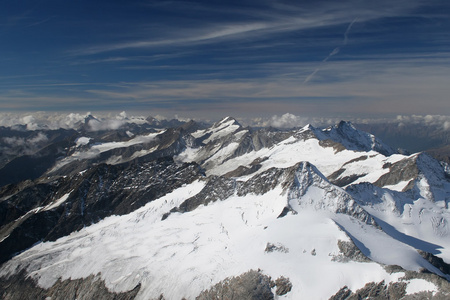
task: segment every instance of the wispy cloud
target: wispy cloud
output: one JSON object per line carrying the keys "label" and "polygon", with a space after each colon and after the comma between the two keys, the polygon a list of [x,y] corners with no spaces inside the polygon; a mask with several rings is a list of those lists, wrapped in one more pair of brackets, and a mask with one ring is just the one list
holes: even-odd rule
{"label": "wispy cloud", "polygon": [[[296,31],[302,31],[348,23],[351,22],[344,35],[344,46],[347,42],[349,32],[358,15],[358,21],[363,22],[379,18],[404,14],[420,5],[420,0],[416,1],[399,1],[395,3],[382,1],[376,5],[366,6],[354,1],[342,1],[338,2],[320,1],[312,5],[305,5],[304,3],[285,5],[270,1],[247,10],[245,8],[228,6],[219,11],[213,6],[208,7],[196,5],[187,8],[182,5],[178,10],[174,4],[170,7],[177,12],[183,8],[193,12],[200,10],[204,21],[192,20],[178,20],[180,28],[172,26],[163,22],[158,24],[158,29],[155,34],[154,26],[147,26],[151,29],[145,29],[141,31],[133,32],[135,36],[139,35],[142,37],[111,43],[106,43],[70,50],[71,55],[91,55],[128,49],[144,49],[159,48],[171,46],[187,46],[220,42],[234,40],[244,40],[248,38],[265,38],[269,36],[278,35]],[[209,18],[206,18],[207,12],[211,14]],[[230,17],[224,19],[224,14]]]}
{"label": "wispy cloud", "polygon": [[[168,114],[186,111],[197,114],[254,114],[269,113],[283,116],[286,111],[296,115],[300,112],[329,114],[346,112],[350,114],[374,113],[405,114],[414,113],[435,114],[448,108],[450,60],[447,40],[443,36],[446,31],[429,14],[429,1],[419,0],[378,1],[374,2],[354,0],[332,1],[245,1],[240,3],[195,1],[131,1],[124,12],[117,10],[125,4],[117,4],[110,14],[92,18],[97,13],[92,11],[86,16],[66,12],[72,19],[50,18],[48,14],[17,15],[18,20],[0,21],[0,31],[9,23],[29,34],[44,33],[25,52],[15,55],[13,49],[24,49],[23,44],[13,44],[7,58],[0,58],[7,65],[0,73],[0,110],[87,110],[114,109],[158,110],[158,113]],[[75,39],[51,35],[51,26],[66,22],[56,33],[73,34]],[[434,26],[440,26],[439,40],[425,37],[425,33],[433,32]],[[396,40],[403,32],[408,38],[405,43]],[[43,71],[39,77],[24,77],[37,71]],[[32,59],[31,51],[40,55],[38,59]],[[406,47],[406,43],[417,43],[417,47]],[[43,32],[40,24],[50,30]],[[443,17],[440,22],[449,24]],[[51,40],[56,44],[46,45]]]}
{"label": "wispy cloud", "polygon": [[[315,75],[318,71],[319,72],[324,63],[325,63],[333,56],[339,53],[341,47],[335,47],[322,61],[320,65],[309,75],[306,77],[303,83],[304,84],[308,83]],[[357,20],[357,18],[355,18],[348,26],[344,34],[344,38],[342,43],[342,47],[348,44],[348,35],[353,25]]]}
{"label": "wispy cloud", "polygon": [[[311,113],[343,113],[354,114],[367,113],[416,114],[420,113],[437,114],[448,108],[448,96],[450,92],[450,58],[439,56],[437,58],[412,55],[405,58],[380,56],[362,60],[330,61],[323,67],[323,71],[314,75],[319,78],[304,86],[301,79],[308,76],[308,70],[314,67],[314,63],[272,63],[262,64],[248,72],[244,69],[242,74],[233,78],[213,79],[195,78],[187,79],[109,83],[70,83],[62,84],[56,83],[46,91],[44,87],[34,86],[11,87],[8,91],[0,91],[0,108],[5,110],[22,109],[45,109],[58,110],[66,108],[80,110],[94,110],[104,107],[123,109],[130,107],[138,109],[162,109],[161,113],[171,112],[175,113],[185,109],[204,112],[210,110],[209,115],[215,110],[221,113],[237,111],[244,114],[259,113],[264,110],[278,113],[307,111]],[[247,76],[258,72],[267,75],[263,77]]]}

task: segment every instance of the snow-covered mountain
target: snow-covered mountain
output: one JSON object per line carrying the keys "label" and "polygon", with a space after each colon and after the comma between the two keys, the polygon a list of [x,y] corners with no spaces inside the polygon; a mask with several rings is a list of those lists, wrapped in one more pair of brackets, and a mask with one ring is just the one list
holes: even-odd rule
{"label": "snow-covered mountain", "polygon": [[[228,117],[210,126],[193,122],[163,124],[152,119],[110,130],[89,131],[82,126],[51,139],[50,131],[41,131],[47,138],[44,148],[57,149],[42,157],[48,160],[33,176],[3,181],[0,193],[0,294],[3,299],[183,299],[364,299],[370,297],[380,299],[447,299],[450,295],[450,186],[448,166],[423,153],[408,155],[399,154],[374,136],[358,130],[348,121],[323,129],[307,125],[302,128],[290,130],[244,128],[234,118]],[[43,149],[24,154],[32,163],[19,164],[23,156],[18,156],[2,165],[0,172],[5,178],[14,165],[25,169],[36,166]]]}

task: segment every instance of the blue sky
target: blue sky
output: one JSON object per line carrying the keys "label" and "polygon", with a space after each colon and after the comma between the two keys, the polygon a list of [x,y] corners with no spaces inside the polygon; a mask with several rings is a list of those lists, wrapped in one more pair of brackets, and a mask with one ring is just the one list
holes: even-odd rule
{"label": "blue sky", "polygon": [[450,115],[450,3],[446,1],[392,0],[366,1],[354,0],[332,1],[214,1],[44,1],[19,1],[5,0],[0,2],[0,111],[123,111],[211,118],[223,116],[250,117],[289,113],[297,115],[332,116],[389,116],[415,114]]}

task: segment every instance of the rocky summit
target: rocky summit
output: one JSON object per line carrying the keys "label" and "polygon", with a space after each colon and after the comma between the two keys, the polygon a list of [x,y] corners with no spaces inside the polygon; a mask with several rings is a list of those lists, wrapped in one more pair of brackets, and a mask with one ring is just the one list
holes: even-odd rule
{"label": "rocky summit", "polygon": [[87,124],[98,121],[91,116],[72,129],[42,129],[31,131],[0,127],[2,136],[35,142],[2,147],[0,173],[0,299],[362,299],[450,299],[450,176],[448,164],[423,153],[406,154],[398,152],[371,134],[356,129],[351,123],[343,121],[334,126],[319,128],[309,125],[288,130],[243,127],[233,118],[227,117],[212,125],[174,120],[161,122],[151,117],[113,129],[92,130]]}

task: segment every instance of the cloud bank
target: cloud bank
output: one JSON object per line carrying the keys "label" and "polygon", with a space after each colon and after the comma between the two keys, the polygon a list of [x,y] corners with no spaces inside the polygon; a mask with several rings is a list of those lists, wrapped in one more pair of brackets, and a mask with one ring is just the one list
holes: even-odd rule
{"label": "cloud bank", "polygon": [[[80,129],[80,124],[84,124],[87,119],[87,131],[114,130],[118,129],[127,124],[146,124],[149,116],[135,115],[123,111],[119,113],[97,113],[93,115],[89,112],[85,114],[77,113],[47,113],[43,112],[22,114],[6,113],[0,114],[0,126],[23,130],[32,131],[47,129]],[[291,128],[298,127],[302,127],[308,124],[319,127],[330,126],[338,123],[342,120],[363,124],[388,123],[396,124],[399,126],[406,126],[410,124],[434,127],[444,130],[450,130],[450,115],[398,115],[390,117],[374,118],[366,118],[344,115],[331,117],[309,116],[307,114],[299,115],[289,113],[285,113],[280,115],[264,116],[255,118],[249,117],[236,117],[244,126],[259,127]],[[17,138],[3,138],[2,143],[8,145],[14,145],[18,146],[22,145],[42,142],[46,141],[47,137],[39,131],[36,135],[29,139]],[[200,122],[213,123],[229,115],[223,115],[217,118],[211,120],[208,115],[201,118],[191,118],[186,114],[182,115],[176,115],[175,119],[186,122],[190,120],[195,120]],[[165,116],[158,115],[153,117],[159,120],[168,120]],[[23,126],[19,128],[16,126]]]}

